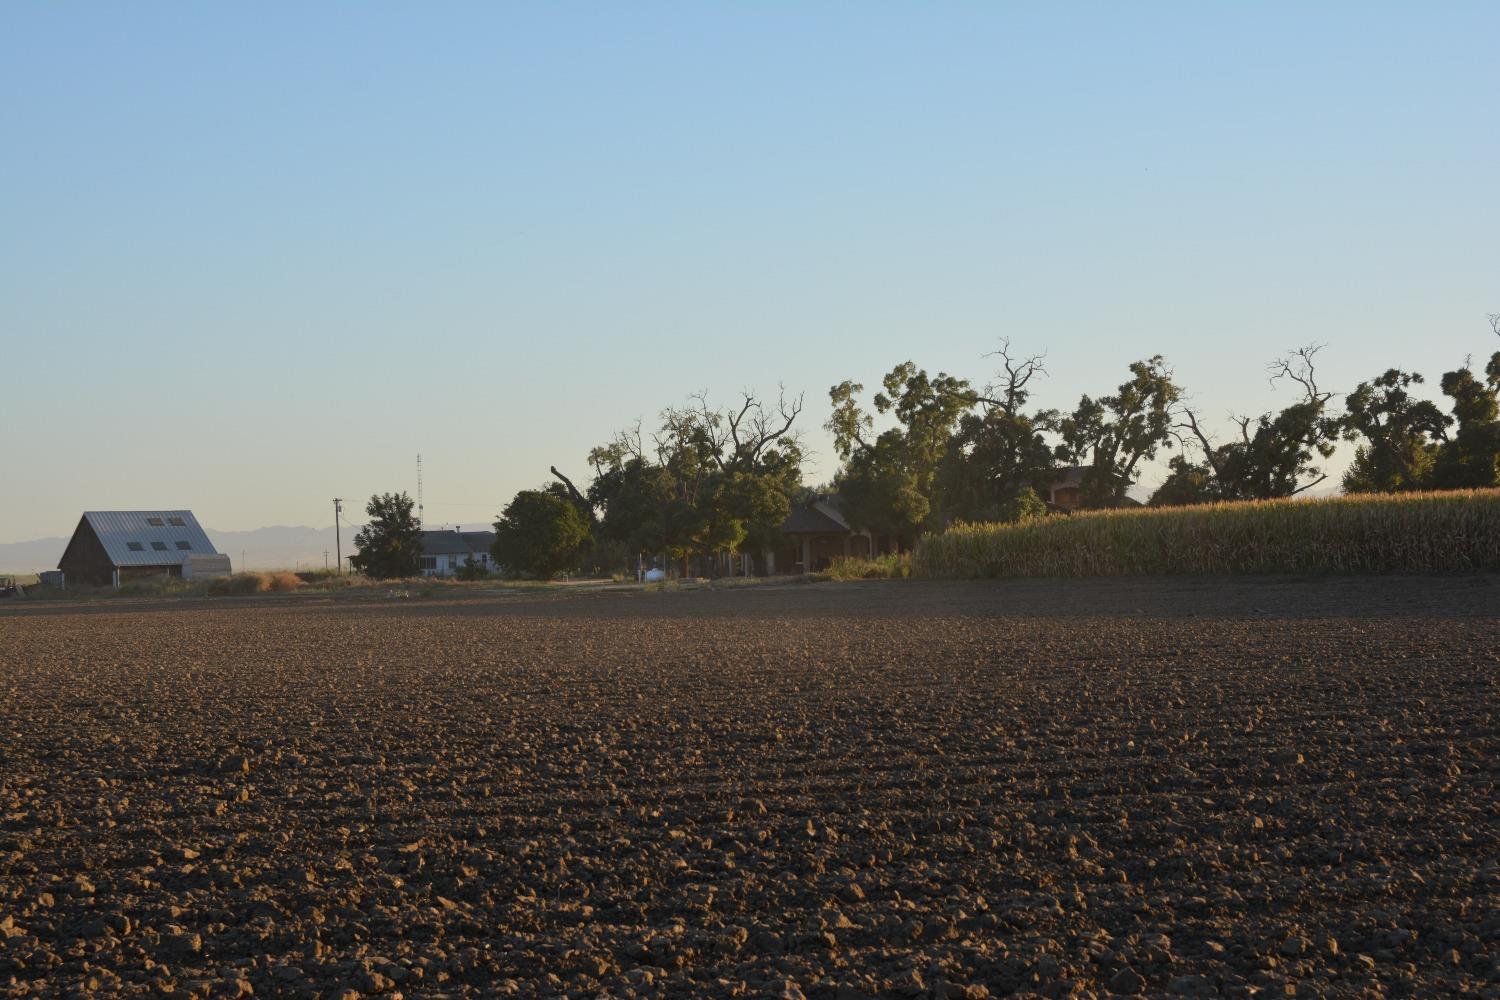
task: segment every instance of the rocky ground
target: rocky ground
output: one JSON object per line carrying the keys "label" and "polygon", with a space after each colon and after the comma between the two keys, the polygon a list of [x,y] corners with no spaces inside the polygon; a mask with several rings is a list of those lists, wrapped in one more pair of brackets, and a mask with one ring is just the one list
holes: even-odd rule
{"label": "rocky ground", "polygon": [[1013,995],[1500,995],[1500,583],[1493,576],[1433,580],[882,583],[691,592],[423,601],[267,599],[11,608],[0,612],[0,996],[83,995],[979,997]]}

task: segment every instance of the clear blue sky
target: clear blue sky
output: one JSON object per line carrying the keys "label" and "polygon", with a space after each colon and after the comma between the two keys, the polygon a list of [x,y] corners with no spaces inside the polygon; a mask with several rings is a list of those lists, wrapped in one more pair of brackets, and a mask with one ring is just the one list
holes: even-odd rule
{"label": "clear blue sky", "polygon": [[727,399],[741,388],[805,390],[814,480],[834,468],[822,429],[828,385],[849,377],[871,384],[900,360],[983,379],[997,338],[1049,353],[1053,373],[1038,402],[1061,406],[1118,384],[1128,361],[1160,351],[1210,414],[1273,406],[1261,366],[1288,346],[1324,340],[1328,383],[1345,389],[1393,364],[1435,375],[1493,346],[1483,314],[1500,309],[1500,4],[1486,3],[1158,4],[5,4],[0,18],[0,541],[69,533],[81,509],[189,506],[216,529],[331,521],[328,498],[415,487],[414,454],[424,453],[429,521],[480,523],[555,463],[583,478],[588,447],[698,388]]}

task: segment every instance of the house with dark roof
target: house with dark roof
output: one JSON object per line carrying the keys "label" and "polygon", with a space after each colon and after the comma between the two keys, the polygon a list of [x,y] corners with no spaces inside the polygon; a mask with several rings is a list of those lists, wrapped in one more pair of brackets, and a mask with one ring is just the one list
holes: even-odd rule
{"label": "house with dark roof", "polygon": [[867,530],[854,530],[845,517],[841,498],[836,494],[822,494],[802,504],[794,505],[781,526],[781,532],[790,542],[771,557],[767,572],[815,572],[826,568],[836,556],[868,557],[880,553],[880,539]]}
{"label": "house with dark roof", "polygon": [[[1044,489],[1039,489],[1050,510],[1069,514],[1080,507],[1082,498],[1082,487],[1090,467],[1070,466],[1054,470]],[[1118,503],[1110,505],[1123,508],[1143,506],[1138,500],[1125,495]]]}
{"label": "house with dark roof", "polygon": [[229,556],[218,553],[190,510],[84,512],[58,564],[67,585],[116,586],[133,579],[164,576],[188,578],[227,576],[231,569]]}
{"label": "house with dark roof", "polygon": [[1081,491],[1087,467],[1071,466],[1055,470],[1043,496],[1050,509],[1069,513],[1079,507],[1081,500]]}
{"label": "house with dark roof", "polygon": [[489,572],[498,571],[499,567],[494,565],[490,551],[496,536],[494,530],[464,531],[458,525],[451,529],[421,531],[419,564],[421,575],[435,577],[453,577],[465,562],[471,559]]}

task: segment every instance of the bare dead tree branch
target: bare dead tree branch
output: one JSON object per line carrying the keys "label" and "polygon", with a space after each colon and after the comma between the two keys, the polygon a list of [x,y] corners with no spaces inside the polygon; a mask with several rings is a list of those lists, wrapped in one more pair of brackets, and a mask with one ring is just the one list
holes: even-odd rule
{"label": "bare dead tree branch", "polygon": [[1180,411],[1186,422],[1174,425],[1175,427],[1189,431],[1196,440],[1204,455],[1205,461],[1213,471],[1216,478],[1222,478],[1222,473],[1216,447],[1203,428],[1195,411],[1189,407],[1183,406]]}
{"label": "bare dead tree branch", "polygon": [[1294,496],[1306,490],[1316,486],[1328,478],[1328,474],[1325,473],[1320,475],[1317,479],[1296,488],[1288,495]]}
{"label": "bare dead tree branch", "polygon": [[589,454],[589,462],[594,468],[597,476],[607,465],[622,464],[629,460],[644,461],[644,452],[641,425],[639,419],[634,426],[617,432],[607,445],[594,448]]}
{"label": "bare dead tree branch", "polygon": [[709,406],[706,390],[700,390],[689,397],[693,405],[681,410],[668,409],[662,413],[675,434],[682,437],[699,431],[710,444],[709,457],[718,468],[724,468],[723,453],[730,437],[725,431],[723,414]]}
{"label": "bare dead tree branch", "polygon": [[1045,352],[1021,357],[1011,355],[1011,338],[1003,338],[998,350],[986,353],[984,357],[1000,357],[1003,369],[997,373],[996,380],[988,384],[980,391],[971,391],[965,394],[971,405],[982,405],[999,409],[1012,417],[1017,413],[1027,396],[1026,386],[1037,376],[1046,376]]}
{"label": "bare dead tree branch", "polygon": [[1268,364],[1269,382],[1273,387],[1278,380],[1285,378],[1295,382],[1303,388],[1306,401],[1313,403],[1324,403],[1335,394],[1321,390],[1317,383],[1315,356],[1326,344],[1310,344],[1294,350]]}
{"label": "bare dead tree branch", "polygon": [[549,469],[552,475],[562,483],[576,503],[585,507],[592,508],[592,506],[579,491],[571,480],[567,476],[560,472],[556,466],[552,465]]}
{"label": "bare dead tree branch", "polygon": [[742,404],[738,412],[726,416],[729,436],[732,443],[734,456],[738,457],[743,447],[740,435],[740,426],[751,411],[759,409],[759,405],[752,393],[742,390]]}
{"label": "bare dead tree branch", "polygon": [[805,394],[799,393],[794,401],[788,401],[784,385],[779,383],[777,409],[774,417],[758,406],[754,423],[753,445],[749,454],[750,461],[758,460],[765,449],[780,440],[790,438],[795,441],[796,437],[793,427],[804,408]]}
{"label": "bare dead tree branch", "polygon": [[1251,443],[1251,436],[1249,432],[1249,427],[1253,421],[1251,417],[1231,415],[1231,420],[1239,427],[1241,440],[1248,447]]}
{"label": "bare dead tree branch", "polygon": [[774,414],[759,397],[748,391],[742,391],[740,409],[723,417],[729,429],[726,444],[732,444],[729,458],[730,464],[749,465],[758,461],[767,448],[782,439],[798,440],[792,428],[803,410],[805,396],[801,393],[793,400],[788,400],[784,385],[779,385]]}

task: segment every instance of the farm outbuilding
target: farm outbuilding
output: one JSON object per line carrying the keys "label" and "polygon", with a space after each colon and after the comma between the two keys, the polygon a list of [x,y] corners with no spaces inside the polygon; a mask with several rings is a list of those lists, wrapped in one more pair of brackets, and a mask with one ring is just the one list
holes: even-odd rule
{"label": "farm outbuilding", "polygon": [[68,584],[90,586],[115,586],[132,579],[161,576],[192,578],[223,576],[230,574],[229,556],[218,553],[190,510],[160,511],[85,511],[58,565]]}

